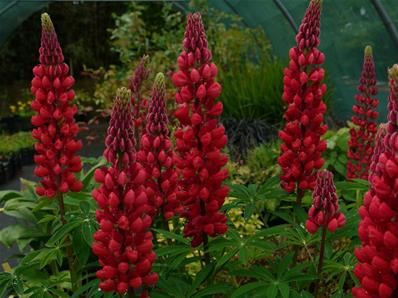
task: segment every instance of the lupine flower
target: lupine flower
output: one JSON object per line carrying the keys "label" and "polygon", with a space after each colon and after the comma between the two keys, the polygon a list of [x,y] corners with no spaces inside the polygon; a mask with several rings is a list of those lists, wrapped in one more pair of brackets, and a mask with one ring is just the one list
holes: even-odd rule
{"label": "lupine flower", "polygon": [[37,127],[33,130],[32,135],[38,141],[35,145],[36,154],[34,160],[37,165],[34,171],[35,175],[41,178],[40,184],[36,187],[36,191],[39,196],[45,196],[52,198],[58,194],[70,191],[81,191],[82,183],[76,179],[74,173],[79,172],[82,168],[81,160],[77,153],[82,147],[82,142],[76,139],[79,129],[74,119],[78,107],[72,104],[75,94],[73,90],[74,80],[69,74],[69,67],[64,61],[64,57],[52,22],[48,14],[44,13],[41,17],[42,23],[42,31],[40,52],[40,64],[33,68],[34,79],[33,77],[31,90],[35,97],[31,105],[33,110],[37,112],[31,119],[32,124]]}
{"label": "lupine flower", "polygon": [[105,143],[106,147],[104,155],[110,166],[97,169],[94,176],[100,187],[93,191],[93,196],[97,203],[99,208],[95,214],[100,228],[94,235],[94,241],[92,248],[94,254],[98,256],[99,262],[102,267],[96,274],[100,281],[99,288],[106,292],[114,291],[124,295],[130,287],[134,289],[154,285],[158,279],[157,274],[151,272],[152,264],[155,260],[156,256],[152,248],[152,234],[149,229],[152,223],[153,206],[149,202],[144,185],[146,178],[145,169],[136,161],[134,140],[133,119],[133,109],[131,101],[131,92],[125,88],[120,88],[117,94],[112,113]]}
{"label": "lupine flower", "polygon": [[217,74],[217,66],[211,62],[212,55],[210,51],[200,13],[188,14],[187,26],[183,43],[184,50],[177,59],[179,69],[172,77],[173,84],[178,88],[176,99],[179,106],[175,114],[181,124],[175,133],[178,156],[175,161],[180,175],[179,189],[177,196],[185,208],[181,215],[187,220],[184,230],[185,237],[192,237],[192,246],[197,246],[207,239],[208,235],[213,237],[227,232],[226,217],[220,210],[228,193],[228,187],[221,185],[228,176],[227,170],[223,168],[227,162],[227,158],[221,151],[227,143],[224,127],[219,123],[219,117],[223,109],[222,103],[215,100],[221,94],[221,85],[214,80]]}
{"label": "lupine flower", "polygon": [[325,71],[320,65],[324,62],[324,54],[317,48],[319,44],[321,0],[311,0],[296,37],[297,45],[289,50],[290,65],[284,71],[284,90],[282,98],[286,102],[287,106],[284,116],[286,122],[283,130],[279,132],[279,136],[283,142],[281,146],[281,156],[277,159],[282,171],[280,179],[282,188],[289,192],[302,192],[307,189],[313,189],[316,181],[316,170],[322,168],[324,161],[321,156],[322,152],[326,150],[326,141],[321,141],[321,137],[327,130],[327,125],[323,125],[326,108],[322,98],[327,88],[323,82]]}
{"label": "lupine flower", "polygon": [[352,122],[358,127],[350,129],[350,135],[347,168],[347,178],[349,179],[358,178],[367,179],[370,163],[371,156],[373,155],[374,140],[377,129],[376,123],[376,119],[378,116],[378,112],[376,111],[379,101],[373,97],[377,94],[375,68],[371,46],[365,48],[363,68],[360,79],[360,84],[358,88],[359,93],[355,98],[357,102],[353,107],[354,116],[352,116]]}
{"label": "lupine flower", "polygon": [[377,169],[377,165],[379,156],[384,152],[385,148],[384,142],[384,138],[387,132],[387,125],[383,123],[379,125],[376,135],[375,140],[375,145],[371,159],[369,170],[368,180],[371,184],[371,181],[373,174],[379,174],[380,169]]}
{"label": "lupine flower", "polygon": [[140,61],[134,72],[129,84],[129,88],[132,94],[133,113],[134,119],[133,118],[135,129],[135,135],[138,139],[136,141],[136,149],[138,150],[140,146],[139,142],[138,142],[143,130],[145,127],[145,118],[147,113],[148,105],[148,100],[143,98],[141,92],[142,86],[145,80],[148,78],[149,73],[145,65],[149,56],[143,56]]}
{"label": "lupine flower", "polygon": [[390,92],[388,106],[388,121],[383,143],[378,142],[380,147],[375,149],[375,154],[381,154],[377,158],[377,164],[370,178],[371,188],[365,195],[363,205],[359,210],[361,220],[358,231],[362,245],[354,251],[359,263],[354,267],[354,272],[362,287],[352,289],[353,295],[358,298],[377,297],[385,298],[390,297],[397,297],[398,251],[398,231],[396,223],[397,214],[398,184],[398,163],[396,157],[398,146],[398,65],[396,64],[389,71]]}
{"label": "lupine flower", "polygon": [[317,231],[319,227],[326,227],[331,232],[335,232],[337,228],[342,227],[345,223],[345,216],[339,210],[338,199],[335,186],[333,180],[333,174],[327,170],[323,170],[318,172],[315,188],[313,194],[313,203],[308,212],[308,219],[306,222],[306,227],[309,233],[313,234]]}
{"label": "lupine flower", "polygon": [[165,220],[169,219],[180,210],[180,205],[176,197],[177,175],[174,164],[174,155],[169,137],[168,122],[167,114],[165,104],[165,88],[164,75],[159,72],[156,77],[152,92],[152,98],[149,105],[149,109],[147,117],[145,133],[141,136],[141,149],[137,155],[138,160],[146,168],[148,180],[146,184],[148,196],[153,205],[155,206],[156,210],[163,214]]}

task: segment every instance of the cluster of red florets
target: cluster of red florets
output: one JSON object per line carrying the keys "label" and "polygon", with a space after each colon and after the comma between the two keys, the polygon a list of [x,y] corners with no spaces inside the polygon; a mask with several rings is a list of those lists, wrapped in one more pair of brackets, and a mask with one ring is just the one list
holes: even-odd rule
{"label": "cluster of red florets", "polygon": [[379,113],[375,109],[377,108],[379,101],[373,97],[377,94],[375,66],[373,59],[372,50],[368,45],[365,49],[363,68],[360,79],[360,84],[358,88],[359,93],[355,98],[357,102],[353,107],[353,111],[355,114],[352,118],[352,122],[358,126],[350,129],[350,135],[347,168],[347,178],[351,179],[358,178],[367,179],[370,163],[371,156],[373,155],[374,140],[377,129],[376,122]]}
{"label": "cluster of red florets", "polygon": [[140,61],[134,72],[129,84],[129,88],[132,93],[133,115],[134,116],[133,120],[136,134],[134,135],[139,139],[136,142],[136,148],[138,149],[140,144],[138,142],[143,130],[145,127],[145,118],[147,113],[148,105],[148,100],[142,97],[142,93],[141,91],[144,81],[148,78],[149,72],[145,66],[148,56],[143,56]]}
{"label": "cluster of red florets", "polygon": [[316,170],[321,168],[324,162],[321,156],[322,152],[326,150],[326,142],[319,139],[327,130],[327,126],[323,124],[326,107],[322,99],[326,91],[326,85],[322,83],[324,76],[324,69],[320,66],[324,61],[324,54],[318,50],[320,29],[320,16],[321,4],[319,0],[312,0],[309,5],[296,37],[297,45],[289,51],[290,60],[289,65],[284,71],[284,86],[283,99],[287,104],[287,109],[284,115],[286,123],[284,129],[278,134],[282,141],[281,152],[278,162],[282,169],[281,180],[281,186],[288,192],[299,190],[313,189],[316,181]]}
{"label": "cluster of red florets", "polygon": [[148,179],[146,183],[147,191],[149,197],[156,209],[162,213],[165,219],[169,219],[174,215],[180,211],[180,205],[176,197],[177,173],[174,166],[174,155],[169,137],[168,122],[167,114],[165,104],[165,88],[164,75],[160,73],[156,76],[152,94],[152,98],[150,102],[146,123],[146,129],[141,139],[141,148],[136,157],[146,170]]}
{"label": "cluster of red florets", "polygon": [[33,77],[31,90],[35,97],[32,103],[32,109],[38,113],[31,118],[33,125],[37,127],[32,133],[37,142],[35,146],[36,154],[34,159],[37,166],[34,172],[42,180],[36,188],[37,195],[51,197],[70,191],[81,191],[82,183],[76,179],[74,174],[82,169],[81,159],[76,152],[82,148],[82,142],[75,139],[79,129],[74,120],[74,116],[77,111],[77,107],[71,103],[75,95],[73,90],[74,80],[69,74],[69,68],[64,59],[52,22],[48,14],[42,14],[42,31],[40,53],[40,64],[33,68]]}
{"label": "cluster of red florets", "polygon": [[338,199],[335,186],[333,180],[333,174],[327,170],[323,170],[318,172],[316,185],[313,194],[313,203],[308,212],[308,219],[306,223],[306,227],[309,233],[313,234],[317,231],[319,227],[326,227],[331,232],[335,232],[337,228],[342,227],[345,223],[345,216],[339,210]]}
{"label": "cluster of red florets", "polygon": [[[155,209],[149,201],[144,185],[146,178],[146,170],[136,161],[133,126],[133,109],[131,101],[131,92],[124,88],[120,88],[114,106],[105,142],[106,148],[104,155],[110,165],[96,170],[95,179],[101,186],[93,191],[93,196],[99,206],[96,215],[100,228],[94,235],[95,240],[92,246],[92,250],[99,258],[99,262],[103,269],[97,271],[97,276],[101,281],[99,286],[102,291],[115,291],[121,294],[127,293],[129,287],[136,289],[146,286],[152,286],[157,282],[158,278],[157,274],[151,272],[152,264],[157,258],[153,250],[152,234],[149,230]],[[147,297],[145,291],[142,297]]]}
{"label": "cluster of red florets", "polygon": [[355,266],[354,272],[360,282],[361,287],[352,289],[353,296],[361,298],[386,297],[397,297],[398,293],[397,287],[398,261],[398,227],[396,223],[397,213],[398,187],[398,162],[397,158],[398,146],[398,65],[394,65],[389,71],[390,83],[390,91],[388,109],[388,122],[385,135],[382,141],[378,140],[379,146],[375,150],[377,163],[369,178],[372,188],[365,194],[363,206],[359,209],[361,220],[358,231],[362,246],[355,250],[355,254],[360,263]]}
{"label": "cluster of red florets", "polygon": [[180,181],[177,195],[182,204],[184,209],[181,215],[187,220],[184,231],[185,237],[193,237],[192,246],[198,246],[206,239],[208,235],[213,237],[225,233],[227,229],[226,216],[220,210],[228,193],[228,187],[221,185],[228,176],[228,172],[223,168],[227,161],[227,157],[220,152],[227,143],[224,127],[219,123],[219,117],[223,109],[222,103],[215,101],[221,92],[221,86],[214,80],[217,73],[217,67],[211,61],[211,56],[200,13],[189,14],[183,45],[184,50],[177,59],[179,69],[172,77],[173,84],[180,89],[175,97],[179,106],[175,114],[181,124],[175,133],[178,156],[175,161],[180,174]]}

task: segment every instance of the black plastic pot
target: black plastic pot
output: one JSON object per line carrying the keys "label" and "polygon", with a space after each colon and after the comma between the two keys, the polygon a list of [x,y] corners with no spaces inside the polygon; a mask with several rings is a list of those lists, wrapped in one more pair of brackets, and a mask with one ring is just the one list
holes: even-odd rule
{"label": "black plastic pot", "polygon": [[28,165],[33,163],[34,161],[34,149],[32,148],[25,148],[20,151],[20,153],[22,166]]}
{"label": "black plastic pot", "polygon": [[31,119],[30,117],[10,116],[9,117],[5,117],[0,119],[0,129],[5,132],[8,133],[15,133],[21,131],[29,131],[33,129],[33,127],[31,123]]}

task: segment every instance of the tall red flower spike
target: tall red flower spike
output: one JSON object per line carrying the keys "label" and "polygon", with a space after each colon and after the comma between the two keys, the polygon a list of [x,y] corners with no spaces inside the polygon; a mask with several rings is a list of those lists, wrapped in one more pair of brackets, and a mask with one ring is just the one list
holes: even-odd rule
{"label": "tall red flower spike", "polygon": [[324,54],[318,50],[320,29],[320,22],[321,0],[311,0],[296,37],[297,45],[289,50],[290,65],[284,71],[284,90],[282,98],[288,104],[284,116],[286,123],[279,135],[282,141],[281,150],[281,156],[277,159],[282,171],[280,179],[282,188],[289,192],[297,191],[298,203],[301,203],[301,198],[304,190],[315,188],[316,170],[322,168],[324,161],[321,156],[322,152],[326,150],[326,141],[320,141],[321,136],[327,131],[327,125],[323,125],[326,108],[322,98],[327,89],[323,81],[325,70],[320,66],[324,61]]}
{"label": "tall red flower spike", "polygon": [[352,116],[352,122],[358,127],[350,129],[350,135],[347,168],[347,178],[349,179],[358,178],[367,179],[371,158],[373,151],[375,135],[377,131],[376,120],[378,116],[378,112],[375,110],[380,102],[377,99],[373,98],[377,93],[376,82],[376,77],[375,66],[372,53],[372,48],[368,46],[365,48],[363,68],[360,79],[360,84],[358,88],[359,93],[355,98],[357,102],[353,107],[354,116]]}
{"label": "tall red flower spike", "polygon": [[52,22],[48,14],[44,13],[41,17],[42,23],[42,31],[40,52],[40,64],[33,68],[34,79],[33,77],[31,90],[35,97],[31,105],[33,110],[37,112],[31,119],[32,124],[37,127],[33,130],[32,135],[38,141],[35,145],[36,154],[34,160],[37,165],[34,171],[35,175],[41,178],[40,184],[36,187],[36,191],[39,196],[45,196],[52,198],[58,194],[70,191],[81,191],[82,183],[76,179],[74,173],[81,171],[82,167],[81,161],[76,152],[82,148],[82,142],[76,139],[79,129],[74,119],[78,107],[72,104],[75,94],[73,90],[74,80],[69,74],[69,67],[64,61],[64,57]]}
{"label": "tall red flower spike", "polygon": [[389,71],[389,77],[390,91],[388,107],[388,122],[383,142],[378,141],[379,146],[375,150],[375,154],[381,154],[377,157],[377,163],[370,177],[371,189],[365,194],[363,205],[359,210],[361,220],[358,231],[362,245],[354,251],[359,262],[354,269],[354,273],[360,282],[361,286],[352,290],[353,295],[358,298],[379,297],[383,298],[392,297],[397,297],[398,293],[397,285],[398,279],[398,226],[396,220],[398,214],[397,210],[398,192],[398,162],[397,158],[398,146],[398,65],[396,64]]}
{"label": "tall red flower spike", "polygon": [[104,155],[110,166],[97,169],[95,173],[95,179],[101,186],[94,190],[92,194],[97,203],[99,208],[96,213],[100,228],[94,235],[95,240],[92,246],[93,253],[98,256],[102,269],[97,272],[97,276],[101,281],[98,288],[106,292],[114,291],[121,294],[126,293],[130,287],[134,289],[154,285],[158,279],[157,274],[151,272],[152,264],[155,260],[156,256],[152,248],[152,234],[149,230],[152,223],[153,206],[149,203],[144,184],[146,177],[145,169],[136,162],[133,123],[133,109],[131,101],[131,91],[125,88],[118,89],[105,142],[106,147]]}
{"label": "tall red flower spike", "polygon": [[226,217],[220,210],[228,193],[228,187],[221,185],[228,176],[227,170],[223,168],[227,162],[227,157],[220,152],[227,143],[224,126],[219,123],[219,117],[223,109],[222,103],[215,101],[221,92],[221,85],[214,80],[217,74],[217,66],[211,62],[212,55],[210,51],[200,13],[189,14],[183,45],[184,50],[177,59],[179,69],[172,77],[173,84],[178,88],[176,99],[179,106],[175,114],[181,124],[175,133],[177,150],[176,165],[179,171],[180,177],[179,190],[176,195],[185,208],[181,215],[187,220],[184,231],[185,237],[193,237],[192,246],[196,247],[202,243],[206,243],[208,235],[214,237],[227,232]]}
{"label": "tall red flower spike", "polygon": [[139,139],[142,134],[142,132],[145,127],[145,118],[147,113],[148,105],[148,100],[143,98],[141,91],[144,81],[148,78],[149,72],[146,68],[145,64],[147,63],[148,56],[143,56],[140,61],[134,72],[129,84],[129,88],[132,94],[132,98],[134,117],[135,135],[138,139],[136,141],[136,149],[139,150]]}
{"label": "tall red flower spike", "polygon": [[180,205],[176,197],[177,174],[174,163],[174,155],[169,136],[168,121],[165,103],[165,83],[163,73],[158,73],[155,79],[152,92],[152,98],[149,105],[149,109],[146,124],[146,129],[141,139],[141,149],[137,155],[137,159],[146,168],[148,179],[146,184],[148,197],[159,212],[163,214],[164,218],[167,220],[180,211]]}
{"label": "tall red flower spike", "polygon": [[316,232],[319,227],[326,227],[331,232],[335,232],[337,228],[342,227],[345,223],[345,216],[339,210],[338,199],[335,186],[333,180],[333,174],[327,170],[323,170],[318,172],[316,184],[313,194],[313,203],[308,212],[308,219],[306,223],[307,231],[312,234]]}

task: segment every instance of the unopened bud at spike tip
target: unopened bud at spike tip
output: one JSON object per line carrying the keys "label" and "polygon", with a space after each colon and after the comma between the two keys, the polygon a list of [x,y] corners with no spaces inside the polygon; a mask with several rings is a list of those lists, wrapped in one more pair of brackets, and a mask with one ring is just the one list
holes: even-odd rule
{"label": "unopened bud at spike tip", "polygon": [[54,28],[53,24],[50,17],[48,13],[43,13],[41,16],[41,20],[42,28],[48,31],[52,31]]}

